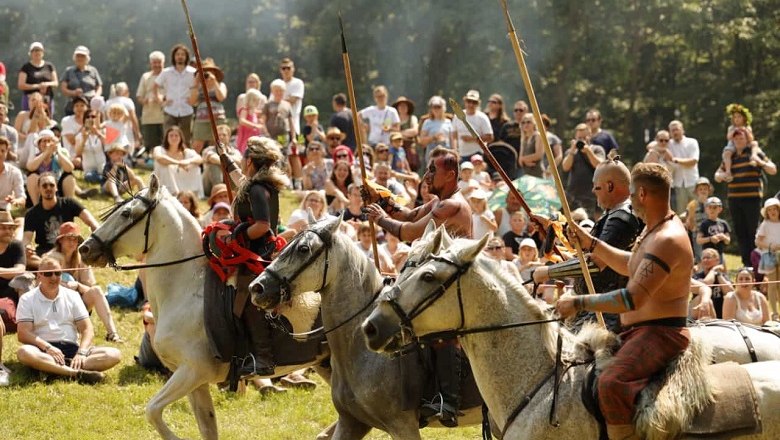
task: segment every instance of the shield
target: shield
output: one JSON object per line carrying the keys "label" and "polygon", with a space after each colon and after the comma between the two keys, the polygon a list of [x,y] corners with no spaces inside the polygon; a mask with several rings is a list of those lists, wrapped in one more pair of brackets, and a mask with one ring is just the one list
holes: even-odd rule
{"label": "shield", "polygon": [[[559,212],[561,208],[561,203],[559,198],[553,181],[539,178],[528,175],[523,176],[512,181],[515,188],[520,192],[533,213],[544,215],[550,217],[555,213]],[[492,210],[496,210],[500,208],[506,207],[506,200],[508,192],[508,188],[499,188],[494,191],[488,201],[488,207]]]}

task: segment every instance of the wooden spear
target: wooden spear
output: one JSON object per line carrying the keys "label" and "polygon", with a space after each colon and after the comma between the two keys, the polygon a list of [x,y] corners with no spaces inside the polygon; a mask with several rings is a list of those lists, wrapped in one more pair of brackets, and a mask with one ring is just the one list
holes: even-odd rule
{"label": "wooden spear", "polygon": [[[342,58],[345,75],[345,80],[352,112],[354,136],[356,141],[356,152],[358,156],[361,171],[362,183],[367,188],[367,177],[363,152],[361,131],[359,128],[360,119],[357,111],[357,103],[355,97],[349,57],[345,36],[345,32],[340,11],[338,16],[341,35],[342,51]],[[372,241],[372,247],[375,266],[381,273],[375,227],[373,222],[369,219],[369,224]]]}
{"label": "wooden spear", "polygon": [[[201,85],[209,116],[213,139],[219,147],[219,140],[215,116],[214,115],[207,87],[205,75],[202,65],[201,58],[197,41],[186,0],[181,0],[182,5],[185,15],[188,27],[188,32],[190,39],[197,66],[199,80]],[[227,189],[229,200],[232,204],[233,198],[230,179],[224,164],[221,164],[223,179]],[[226,146],[221,147],[226,151]]]}
{"label": "wooden spear", "polygon": [[[540,132],[541,138],[561,202],[563,213],[569,223],[572,224],[570,208],[567,200],[562,182],[556,166],[553,152],[550,146],[546,135],[546,131],[541,116],[541,112],[537,101],[535,95],[516,31],[512,22],[508,9],[506,0],[499,0],[504,14],[508,33],[520,72],[531,107],[536,124]],[[580,265],[589,294],[594,294],[595,290],[591,276],[588,270],[586,259],[578,240],[572,240],[575,246],[579,260]],[[597,318],[602,327],[606,328],[602,312],[596,312]]]}

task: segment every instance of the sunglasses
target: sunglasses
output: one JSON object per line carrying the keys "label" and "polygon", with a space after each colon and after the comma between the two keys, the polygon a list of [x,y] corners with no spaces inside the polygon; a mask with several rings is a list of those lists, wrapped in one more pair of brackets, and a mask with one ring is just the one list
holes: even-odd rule
{"label": "sunglasses", "polygon": [[390,150],[386,149],[378,149],[377,148],[376,153],[386,153]]}
{"label": "sunglasses", "polygon": [[498,104],[499,102],[495,100],[488,100],[488,103],[494,104]]}
{"label": "sunglasses", "polygon": [[283,66],[279,68],[282,70],[291,70],[292,67],[290,66]]}
{"label": "sunglasses", "polygon": [[53,276],[57,277],[61,276],[62,271],[51,271],[49,272],[43,272],[40,274],[44,277],[48,278]]}
{"label": "sunglasses", "polygon": [[321,151],[321,148],[319,147],[310,147],[309,146],[308,151]]}
{"label": "sunglasses", "polygon": [[671,140],[667,139],[658,139],[657,142],[662,143],[667,143]]}
{"label": "sunglasses", "polygon": [[338,154],[334,157],[339,158],[347,158],[350,156],[347,154]]}
{"label": "sunglasses", "polygon": [[328,136],[327,139],[330,140],[335,140],[339,141],[342,139],[338,136]]}
{"label": "sunglasses", "polygon": [[529,124],[533,124],[533,121],[523,121],[520,123],[524,125]]}
{"label": "sunglasses", "polygon": [[599,120],[595,118],[589,118],[585,120],[587,121],[585,122],[595,122]]}
{"label": "sunglasses", "polygon": [[492,251],[504,249],[503,248],[502,246],[492,246],[490,247],[486,247],[485,249],[489,251]]}
{"label": "sunglasses", "polygon": [[55,188],[56,186],[56,184],[50,183],[45,183],[40,185],[42,186],[40,187],[45,188]]}
{"label": "sunglasses", "polygon": [[520,108],[516,108],[515,107],[514,112],[527,112],[527,109]]}

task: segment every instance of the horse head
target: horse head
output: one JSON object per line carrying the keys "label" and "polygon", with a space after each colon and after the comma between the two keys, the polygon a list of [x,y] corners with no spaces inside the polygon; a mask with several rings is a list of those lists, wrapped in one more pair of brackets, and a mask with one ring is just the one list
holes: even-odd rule
{"label": "horse head", "polygon": [[115,255],[126,256],[135,256],[146,252],[150,246],[149,235],[149,227],[152,213],[167,192],[161,186],[156,176],[152,174],[149,187],[142,190],[131,198],[117,204],[112,207],[101,217],[102,223],[78,249],[84,262],[94,266],[102,266],[115,263]]}
{"label": "horse head", "polygon": [[273,262],[256,278],[249,285],[253,304],[266,310],[273,310],[281,304],[289,302],[293,296],[303,292],[320,291],[327,285],[329,268],[329,251],[333,244],[334,236],[337,232],[341,222],[341,217],[330,216],[318,222],[311,222],[309,227],[291,240]]}
{"label": "horse head", "polygon": [[[369,348],[376,351],[396,351],[399,338],[401,347],[409,344],[417,337],[447,329],[456,329],[462,327],[462,313],[460,289],[460,280],[487,243],[488,235],[479,241],[465,240],[452,241],[448,248],[441,248],[449,239],[444,228],[440,227],[431,237],[414,246],[422,246],[432,253],[416,267],[408,268],[390,289],[383,292],[369,317],[363,322],[362,329]],[[457,290],[457,295],[447,294],[452,290]],[[457,289],[450,289],[454,284]]]}

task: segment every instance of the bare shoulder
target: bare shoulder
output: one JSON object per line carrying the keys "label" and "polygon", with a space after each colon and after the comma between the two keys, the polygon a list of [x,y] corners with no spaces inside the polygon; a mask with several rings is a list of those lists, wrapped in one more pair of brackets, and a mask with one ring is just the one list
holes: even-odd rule
{"label": "bare shoulder", "polygon": [[692,267],[693,261],[693,255],[692,250],[685,227],[679,219],[675,218],[670,221],[668,225],[659,229],[655,234],[647,239],[644,252],[658,259],[672,269],[676,267],[684,267],[688,268]]}

